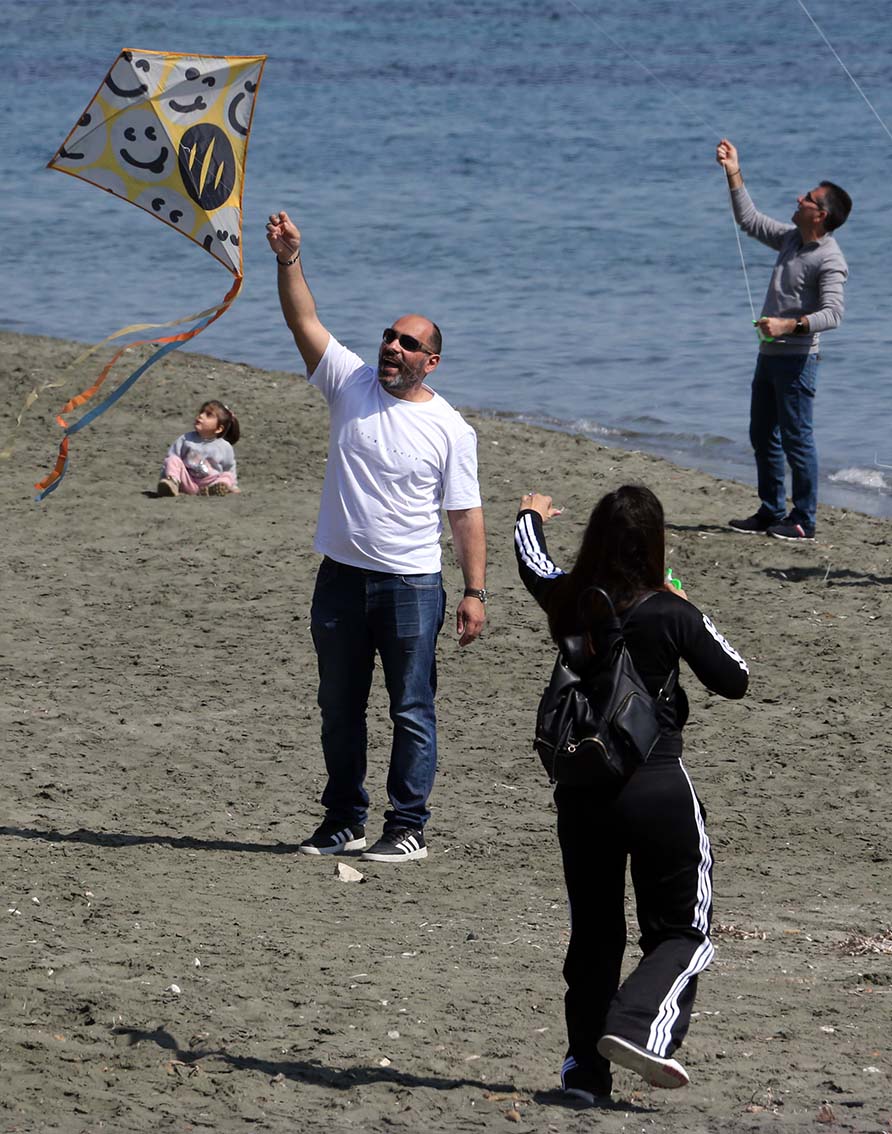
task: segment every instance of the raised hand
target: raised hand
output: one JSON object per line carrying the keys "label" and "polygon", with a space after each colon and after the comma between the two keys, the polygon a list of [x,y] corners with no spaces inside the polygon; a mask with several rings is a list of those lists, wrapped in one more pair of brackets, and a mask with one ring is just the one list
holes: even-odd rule
{"label": "raised hand", "polygon": [[738,151],[730,140],[723,138],[718,144],[716,150],[716,160],[725,170],[726,174],[731,175],[738,172],[740,167]]}
{"label": "raised hand", "polygon": [[539,513],[544,523],[551,518],[561,514],[563,509],[552,507],[552,496],[531,492],[524,495],[520,500],[519,510],[531,509]]}
{"label": "raised hand", "polygon": [[269,244],[279,260],[283,261],[292,259],[300,251],[301,237],[300,231],[284,210],[270,215],[266,227],[266,236]]}

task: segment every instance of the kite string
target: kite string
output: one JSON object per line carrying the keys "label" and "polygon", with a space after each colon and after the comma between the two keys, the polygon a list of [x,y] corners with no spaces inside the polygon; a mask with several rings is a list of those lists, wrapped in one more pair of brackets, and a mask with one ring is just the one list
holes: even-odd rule
{"label": "kite string", "polygon": [[[797,0],[798,5],[826,45],[842,69],[877,120],[888,137],[892,140],[892,133],[861,87],[812,15],[802,0]],[[743,250],[738,227],[735,222],[735,233],[748,297],[754,324],[756,318]]]}
{"label": "kite string", "polygon": [[[692,115],[716,135],[721,136],[722,132],[714,127],[697,112],[687,105],[662,79],[615,39],[591,13],[583,8],[574,0],[566,0],[575,10],[593,22],[610,42],[637,66],[649,76],[677,103],[688,113]],[[810,12],[802,0],[796,0],[799,6],[820,36],[887,135],[892,141],[892,132],[884,121]],[[744,279],[753,320],[755,323],[755,310],[739,231],[735,220],[734,228]]]}
{"label": "kite string", "polygon": [[811,14],[802,0],[797,0],[799,6],[812,24],[870,110],[874,115],[887,135],[892,141],[892,133],[867,96],[847,67]]}
{"label": "kite string", "polygon": [[[842,69],[877,120],[888,137],[892,140],[892,133],[861,87],[810,12],[802,0],[797,0],[798,5],[826,45]],[[751,290],[741,241],[738,227],[735,221],[735,234],[749,302],[754,324],[756,319]],[[731,192],[729,187],[729,201],[731,198]],[[733,215],[733,200],[732,203],[732,217]]]}
{"label": "kite string", "polygon": [[[566,0],[575,10],[593,22],[610,42],[629,59],[649,76],[677,103],[688,113],[695,117],[712,132],[720,136],[722,132],[714,127],[696,111],[688,105],[652,70],[615,39],[593,15],[573,0]],[[856,90],[875,117],[886,134],[892,141],[892,132],[861,87],[812,15],[803,0],[797,0],[798,5],[822,39]]]}
{"label": "kite string", "polygon": [[728,188],[729,202],[731,212],[731,216],[746,289],[753,322],[756,323],[756,316],[743,248],[740,236],[740,231],[734,213],[732,192],[729,184]]}
{"label": "kite string", "polygon": [[656,82],[667,94],[671,98],[715,135],[720,137],[722,132],[705,120],[698,112],[688,105],[653,71],[615,39],[591,13],[581,7],[573,0],[566,1],[579,13],[592,21],[609,41],[630,60]]}
{"label": "kite string", "polygon": [[[716,136],[721,137],[723,132],[718,130],[684,102],[662,79],[618,42],[590,13],[582,8],[573,0],[566,0],[574,9],[591,20],[611,43],[657,83],[664,91],[688,113],[692,115]],[[734,218],[730,187],[729,188],[729,201],[734,231],[753,323],[757,321],[746,263],[738,226]]]}

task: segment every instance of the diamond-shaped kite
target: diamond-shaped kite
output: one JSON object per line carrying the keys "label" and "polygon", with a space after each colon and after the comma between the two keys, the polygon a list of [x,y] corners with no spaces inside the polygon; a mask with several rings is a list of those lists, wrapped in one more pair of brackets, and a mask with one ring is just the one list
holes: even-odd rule
{"label": "diamond-shaped kite", "polygon": [[67,467],[69,437],[104,413],[159,358],[195,336],[227,310],[238,295],[242,282],[242,200],[246,154],[256,95],[266,57],[189,55],[127,49],[120,53],[90,103],[47,167],[78,177],[144,209],[204,248],[236,277],[232,286],[220,305],[168,323],[134,325],[120,330],[103,341],[148,328],[169,327],[197,320],[188,330],[164,337],[141,340],[161,347],[101,402],[70,426],[61,416],[82,405],[96,393],[125,348],[120,348],[89,388],[67,402],[56,419],[65,431],[55,469],[37,485],[39,501],[58,487]]}

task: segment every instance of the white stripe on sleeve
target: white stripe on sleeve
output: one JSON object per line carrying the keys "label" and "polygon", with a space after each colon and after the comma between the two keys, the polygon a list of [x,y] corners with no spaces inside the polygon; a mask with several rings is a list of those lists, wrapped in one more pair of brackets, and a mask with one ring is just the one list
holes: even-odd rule
{"label": "white stripe on sleeve", "polygon": [[749,674],[748,666],[743,658],[716,628],[708,616],[703,614],[703,622],[706,629],[709,633],[721,647],[726,654],[738,663],[742,671]]}
{"label": "white stripe on sleeve", "polygon": [[517,520],[515,528],[515,542],[524,565],[531,571],[542,578],[554,578],[564,574],[550,559],[539,543],[531,517],[529,513],[525,513]]}

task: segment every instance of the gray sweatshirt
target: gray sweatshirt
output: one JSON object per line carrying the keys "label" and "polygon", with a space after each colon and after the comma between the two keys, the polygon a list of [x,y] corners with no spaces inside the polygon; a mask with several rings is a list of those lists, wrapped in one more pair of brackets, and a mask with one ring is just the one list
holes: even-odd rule
{"label": "gray sweatshirt", "polygon": [[844,314],[844,287],[849,269],[833,234],[828,234],[815,241],[804,243],[795,225],[784,224],[757,211],[744,186],[730,191],[735,220],[746,234],[779,252],[760,315],[787,318],[808,317],[809,334],[778,338],[773,343],[760,343],[760,354],[772,355],[816,353],[819,348],[819,332],[837,328]]}
{"label": "gray sweatshirt", "polygon": [[218,436],[206,441],[195,430],[178,437],[169,448],[167,456],[176,456],[180,458],[193,478],[200,481],[220,472],[230,471],[237,476],[236,462],[232,445]]}

